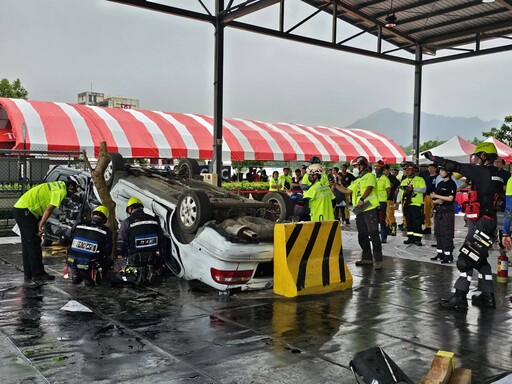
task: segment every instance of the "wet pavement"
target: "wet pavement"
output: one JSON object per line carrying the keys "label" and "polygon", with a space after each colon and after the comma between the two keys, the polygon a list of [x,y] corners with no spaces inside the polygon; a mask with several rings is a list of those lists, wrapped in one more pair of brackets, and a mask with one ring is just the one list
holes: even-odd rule
{"label": "wet pavement", "polygon": [[[21,268],[21,247],[17,238],[3,238],[0,247],[0,375],[2,383],[295,383],[356,383],[348,364],[356,352],[379,345],[415,383],[427,373],[437,350],[453,351],[456,356],[456,365],[473,369],[473,383],[483,383],[498,375],[512,371],[512,305],[509,301],[512,289],[510,284],[496,283],[497,309],[470,307],[467,312],[450,312],[439,307],[437,299],[451,294],[453,283],[458,274],[454,265],[443,265],[429,260],[435,253],[432,236],[425,236],[425,246],[403,245],[403,236],[390,237],[384,247],[383,271],[375,271],[370,267],[355,267],[354,262],[360,257],[354,225],[343,228],[344,253],[354,281],[352,290],[324,295],[287,299],[274,295],[272,291],[235,293],[228,297],[218,295],[216,291],[196,282],[185,282],[169,276],[159,286],[140,288],[91,287],[75,286],[61,278],[65,258],[60,252],[45,258],[48,270],[60,276],[53,282],[38,286],[24,286]],[[93,313],[70,313],[59,309],[71,300],[76,300],[91,309]],[[464,232],[462,219],[457,217],[456,247],[461,245]],[[490,262],[495,273],[497,251],[493,251]]]}

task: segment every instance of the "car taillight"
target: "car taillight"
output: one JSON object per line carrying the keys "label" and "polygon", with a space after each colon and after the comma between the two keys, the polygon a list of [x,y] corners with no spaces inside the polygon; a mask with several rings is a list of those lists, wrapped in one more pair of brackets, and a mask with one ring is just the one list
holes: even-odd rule
{"label": "car taillight", "polygon": [[254,270],[240,270],[230,271],[218,270],[214,268],[211,268],[211,274],[212,278],[216,283],[228,285],[243,284],[248,282],[252,276]]}

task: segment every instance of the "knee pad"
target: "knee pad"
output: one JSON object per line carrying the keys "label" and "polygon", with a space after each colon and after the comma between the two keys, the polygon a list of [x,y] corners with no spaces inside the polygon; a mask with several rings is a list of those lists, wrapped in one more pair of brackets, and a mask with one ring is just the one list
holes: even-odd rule
{"label": "knee pad", "polygon": [[461,272],[466,272],[472,269],[472,267],[468,261],[469,261],[467,257],[462,254],[457,258],[456,265],[457,269]]}

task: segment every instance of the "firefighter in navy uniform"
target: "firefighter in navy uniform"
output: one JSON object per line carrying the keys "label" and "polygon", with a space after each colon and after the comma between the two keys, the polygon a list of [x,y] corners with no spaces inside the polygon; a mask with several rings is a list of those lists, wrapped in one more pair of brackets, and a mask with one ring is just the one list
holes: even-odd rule
{"label": "firefighter in navy uniform", "polygon": [[449,299],[441,299],[440,305],[446,309],[468,310],[467,297],[474,269],[478,269],[478,289],[482,294],[472,296],[472,304],[481,307],[495,307],[494,288],[491,267],[488,261],[489,248],[491,247],[497,226],[496,209],[502,204],[503,194],[503,181],[493,163],[497,156],[497,151],[494,143],[484,142],[476,146],[473,153],[473,164],[461,164],[457,162],[434,156],[429,152],[425,152],[424,156],[438,165],[442,165],[448,172],[458,172],[472,181],[469,203],[466,208],[466,214],[469,220],[469,228],[463,245],[460,250],[457,261],[457,267],[460,272],[460,276],[454,284],[455,292]]}
{"label": "firefighter in navy uniform", "polygon": [[143,203],[137,198],[133,197],[128,200],[127,204],[126,211],[130,216],[122,222],[118,234],[118,239],[116,249],[118,255],[118,259],[114,265],[112,280],[114,282],[129,282],[137,285],[152,282],[155,272],[161,264],[160,256],[163,243],[163,233],[158,218],[145,213]]}
{"label": "firefighter in navy uniform", "polygon": [[111,265],[112,242],[113,244],[112,231],[105,225],[109,216],[108,208],[100,205],[93,210],[91,220],[76,224],[73,228],[69,240],[64,235],[59,242],[63,245],[69,245],[66,263],[69,269],[72,279],[73,284],[78,284],[85,280],[85,285],[92,286],[101,278],[101,271],[108,271]]}

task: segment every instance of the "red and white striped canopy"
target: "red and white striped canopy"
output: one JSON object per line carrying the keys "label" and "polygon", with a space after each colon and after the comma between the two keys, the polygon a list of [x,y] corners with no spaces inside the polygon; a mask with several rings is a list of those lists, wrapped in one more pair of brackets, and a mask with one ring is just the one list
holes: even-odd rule
{"label": "red and white striped canopy", "polygon": [[[0,98],[0,136],[12,138],[12,149],[24,149],[56,151],[77,151],[85,149],[89,155],[98,156],[100,142],[105,141],[109,151],[121,153],[124,157],[145,158],[184,158],[213,159],[213,118],[209,116],[181,113],[105,108],[64,103],[32,101],[17,99]],[[283,123],[269,123],[231,118],[226,118],[223,125],[223,160],[307,161],[313,156],[319,156],[324,161],[347,161],[362,155],[373,161],[382,159],[386,162],[395,163],[403,161],[406,155],[398,145],[383,135],[365,130]],[[26,124],[26,143],[23,142],[22,123]]]}
{"label": "red and white striped canopy", "polygon": [[491,137],[487,139],[484,141],[494,143],[497,149],[498,155],[498,156],[504,160],[508,163],[512,163],[512,148],[509,147],[500,141],[495,138]]}

